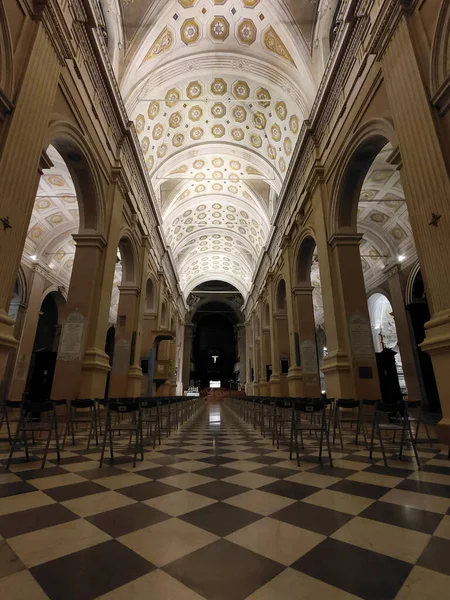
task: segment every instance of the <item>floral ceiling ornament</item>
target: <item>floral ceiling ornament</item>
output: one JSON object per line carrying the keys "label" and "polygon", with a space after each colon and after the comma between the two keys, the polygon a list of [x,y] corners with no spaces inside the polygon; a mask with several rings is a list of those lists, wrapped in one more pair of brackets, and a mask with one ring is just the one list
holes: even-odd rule
{"label": "floral ceiling ornament", "polygon": [[243,44],[248,46],[252,45],[255,41],[257,32],[256,27],[251,19],[244,19],[237,25],[237,32],[236,36],[239,42]]}
{"label": "floral ceiling ornament", "polygon": [[187,45],[191,45],[195,43],[199,40],[201,32],[200,26],[194,18],[190,18],[185,20],[181,28],[181,38],[183,42]]}
{"label": "floral ceiling ornament", "polygon": [[166,52],[172,47],[174,39],[173,33],[171,29],[166,26],[163,30],[158,36],[145,57],[141,64],[141,66],[150,60],[152,57],[157,56]]}
{"label": "floral ceiling ornament", "polygon": [[211,21],[209,30],[210,32],[210,36],[213,41],[223,42],[228,38],[229,34],[229,24],[225,17],[221,16],[215,16],[213,20]]}
{"label": "floral ceiling ornament", "polygon": [[295,65],[294,61],[291,56],[289,52],[281,39],[272,27],[270,25],[265,31],[263,35],[263,41],[266,48],[270,51],[287,60]]}

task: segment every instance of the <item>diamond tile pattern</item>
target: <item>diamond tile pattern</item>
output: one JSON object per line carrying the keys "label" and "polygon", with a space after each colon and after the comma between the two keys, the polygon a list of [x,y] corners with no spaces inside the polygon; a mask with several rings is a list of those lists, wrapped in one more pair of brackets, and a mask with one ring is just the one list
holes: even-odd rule
{"label": "diamond tile pattern", "polygon": [[[132,470],[128,439],[117,440],[117,460],[98,469],[98,448],[67,447],[60,464],[51,452],[45,470],[39,470],[40,445],[35,446],[29,463],[18,453],[9,473],[0,467],[0,597],[45,600],[113,600],[157,598],[163,600],[284,600],[322,598],[333,600],[410,600],[445,596],[450,588],[450,467],[446,449],[419,447],[423,467],[419,471],[407,450],[403,461],[392,455],[385,469],[377,452],[371,462],[363,445],[355,446],[352,432],[344,436],[344,447],[335,446],[335,467],[318,462],[316,440],[305,437],[300,467],[289,457],[287,441],[282,439],[278,451],[269,436],[240,419],[227,401],[218,405],[207,404],[153,451],[149,446],[144,459]],[[0,446],[0,464],[5,464],[9,446],[4,441]],[[213,409],[216,421],[210,424],[209,413]]]}

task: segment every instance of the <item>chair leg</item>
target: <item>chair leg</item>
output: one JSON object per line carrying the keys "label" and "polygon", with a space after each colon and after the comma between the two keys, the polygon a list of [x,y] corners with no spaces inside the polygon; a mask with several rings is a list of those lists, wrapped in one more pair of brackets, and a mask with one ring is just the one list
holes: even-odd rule
{"label": "chair leg", "polygon": [[375,415],[373,421],[372,425],[371,438],[369,455],[369,459],[372,460],[373,450],[374,440],[376,423],[375,419]]}
{"label": "chair leg", "polygon": [[6,470],[10,470],[9,469],[12,458],[17,442],[20,432],[21,420],[18,422],[16,431],[13,439],[11,445],[7,463],[6,468]]}
{"label": "chair leg", "polygon": [[95,437],[96,445],[97,447],[99,443],[98,436],[98,430],[97,417],[97,413],[95,405],[94,404],[93,411],[93,417],[94,423]]}
{"label": "chair leg", "polygon": [[101,468],[103,464],[104,455],[105,451],[107,438],[108,432],[108,416],[106,419],[104,430],[104,434],[102,446],[101,453],[99,468]]}
{"label": "chair leg", "polygon": [[381,431],[379,427],[377,427],[377,431],[380,443],[381,450],[383,455],[383,459],[385,467],[387,467],[388,466],[383,442],[382,437]]}
{"label": "chair leg", "polygon": [[421,463],[420,465],[420,460],[417,448],[417,446],[413,437],[411,427],[409,420],[407,422],[408,427],[409,435],[413,449],[418,466],[420,469]]}
{"label": "chair leg", "polygon": [[114,460],[113,447],[112,430],[110,426],[109,431],[109,437],[110,455],[110,461],[112,462]]}
{"label": "chair leg", "polygon": [[46,460],[49,447],[53,429],[53,426],[51,426],[49,430],[49,431],[46,444],[44,451],[43,459],[42,460],[41,469],[43,469],[45,465]]}
{"label": "chair leg", "polygon": [[329,435],[329,431],[327,430],[326,429],[325,434],[328,451],[330,466],[333,467],[333,462],[332,458],[330,440]]}

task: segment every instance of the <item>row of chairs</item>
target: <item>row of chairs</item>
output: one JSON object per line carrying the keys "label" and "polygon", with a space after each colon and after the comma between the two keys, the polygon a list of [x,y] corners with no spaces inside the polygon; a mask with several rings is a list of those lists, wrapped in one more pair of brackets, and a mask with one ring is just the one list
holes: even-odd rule
{"label": "row of chairs", "polygon": [[[396,404],[389,404],[373,400],[331,399],[325,397],[317,398],[280,398],[253,396],[244,397],[231,394],[231,401],[236,414],[255,428],[259,428],[264,437],[271,431],[272,441],[279,448],[281,436],[285,438],[289,430],[289,446],[290,458],[295,447],[298,466],[300,466],[298,436],[304,448],[303,435],[308,430],[310,437],[320,435],[319,457],[321,461],[324,441],[328,449],[329,462],[332,466],[330,440],[334,446],[338,434],[341,447],[344,446],[343,433],[346,425],[354,435],[354,442],[357,446],[362,434],[365,447],[370,449],[369,455],[372,459],[375,437],[379,443],[385,466],[387,466],[384,435],[388,433],[392,434],[392,445],[396,444],[397,434],[400,438],[398,448],[400,458],[406,444],[410,444],[419,465],[420,459],[417,450],[419,431],[422,424],[426,433],[426,440],[431,446],[433,441],[430,437],[427,425],[423,419],[420,402],[400,402]],[[369,421],[371,425],[370,444],[368,433]]]}
{"label": "row of chairs", "polygon": [[[87,437],[87,451],[93,439],[98,446],[100,437],[103,436],[100,464],[102,467],[107,440],[109,440],[110,458],[114,459],[113,446],[113,436],[120,436],[122,432],[130,435],[129,448],[134,434],[135,446],[133,466],[135,466],[138,449],[143,457],[145,439],[152,441],[155,449],[156,443],[161,444],[161,434],[169,436],[174,429],[191,417],[198,408],[201,402],[199,398],[181,396],[154,398],[150,397],[102,399],[91,399],[61,400],[41,402],[19,401],[8,401],[0,407],[0,432],[5,425],[10,449],[6,468],[9,469],[14,453],[23,446],[28,461],[30,453],[30,442],[33,446],[46,433],[41,468],[44,468],[52,436],[54,436],[58,461],[68,438],[75,444],[80,434]],[[16,428],[14,435],[12,431],[15,424]]]}

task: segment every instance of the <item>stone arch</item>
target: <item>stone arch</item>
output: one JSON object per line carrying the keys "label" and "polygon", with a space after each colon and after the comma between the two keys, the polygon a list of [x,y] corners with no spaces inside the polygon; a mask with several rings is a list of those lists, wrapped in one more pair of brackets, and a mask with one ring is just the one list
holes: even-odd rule
{"label": "stone arch", "polygon": [[156,295],[157,287],[152,277],[148,277],[146,285],[146,298],[145,311],[150,313],[155,311]]}
{"label": "stone arch", "polygon": [[160,325],[161,329],[168,329],[168,318],[169,316],[168,311],[169,313],[168,308],[165,300],[164,299],[161,305]]}
{"label": "stone arch", "polygon": [[432,98],[432,102],[438,106],[442,112],[446,112],[450,106],[450,3],[446,0],[442,0],[441,6],[437,22],[431,50],[430,77],[430,86]]}
{"label": "stone arch", "polygon": [[14,88],[15,71],[14,64],[14,53],[8,21],[3,3],[0,3],[0,88],[7,97],[7,98],[11,98],[13,94]]}
{"label": "stone arch", "polygon": [[283,314],[287,312],[287,304],[286,300],[287,292],[286,283],[284,278],[280,278],[277,284],[275,302],[276,312]]}
{"label": "stone arch", "polygon": [[79,233],[104,234],[106,230],[105,208],[103,199],[104,195],[102,187],[98,159],[88,143],[85,136],[72,124],[59,120],[54,120],[48,130],[46,148],[51,145],[55,148],[64,160],[72,178],[75,189],[79,207],[80,219]]}
{"label": "stone arch", "polygon": [[268,329],[270,328],[270,312],[269,303],[265,301],[263,309],[263,328]]}
{"label": "stone arch", "polygon": [[123,230],[119,243],[119,249],[122,271],[121,285],[137,285],[137,279],[139,271],[139,263],[137,250],[132,234],[127,230]]}
{"label": "stone arch", "polygon": [[294,254],[295,258],[292,267],[292,279],[294,286],[311,286],[311,271],[314,253],[316,249],[316,243],[313,230],[307,229],[298,242],[296,250]]}
{"label": "stone arch", "polygon": [[407,280],[405,288],[405,296],[404,300],[406,305],[410,304],[414,302],[414,287],[417,278],[421,270],[418,260],[411,269],[409,274]]}
{"label": "stone arch", "polygon": [[356,233],[357,221],[357,210],[360,191],[370,167],[383,147],[390,143],[395,150],[398,146],[395,132],[391,124],[388,120],[381,118],[370,121],[363,125],[355,134],[342,152],[336,167],[331,196],[329,219],[329,228],[330,236],[339,233]]}

